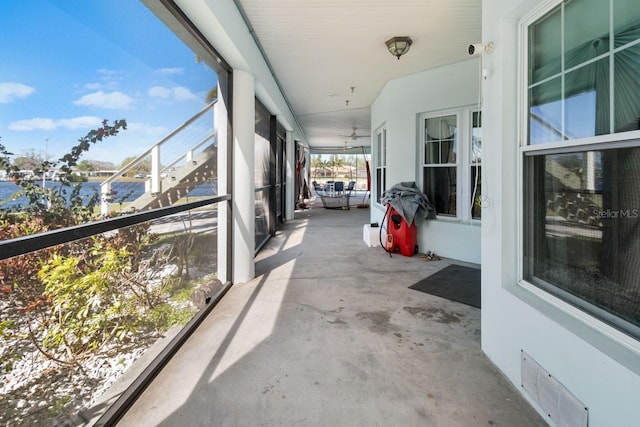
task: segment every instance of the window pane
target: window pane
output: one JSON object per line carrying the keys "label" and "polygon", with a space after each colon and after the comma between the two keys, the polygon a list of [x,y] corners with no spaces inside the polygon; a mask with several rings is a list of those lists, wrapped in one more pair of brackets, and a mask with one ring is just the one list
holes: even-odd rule
{"label": "window pane", "polygon": [[533,84],[559,73],[561,69],[560,65],[561,51],[561,9],[558,7],[536,23],[530,26],[529,33],[529,84]]}
{"label": "window pane", "polygon": [[269,238],[270,227],[271,228],[269,211],[270,205],[270,198],[269,189],[265,189],[260,191],[255,191],[255,247],[260,248],[263,243]]}
{"label": "window pane", "polygon": [[385,166],[387,157],[386,154],[387,154],[386,147],[386,129],[382,129],[381,149],[381,166]]}
{"label": "window pane", "polygon": [[425,163],[431,164],[456,163],[457,137],[457,115],[448,116],[426,119],[425,124],[426,145],[425,148]]}
{"label": "window pane", "polygon": [[376,200],[379,204],[381,199],[382,194],[385,190],[386,186],[385,179],[385,172],[386,172],[384,168],[377,168],[376,171]]}
{"label": "window pane", "polygon": [[425,164],[432,164],[439,163],[439,142],[428,141],[425,146]]}
{"label": "window pane", "polygon": [[477,219],[481,218],[481,167],[478,163],[477,165],[471,167],[471,182],[470,184],[471,192],[472,218]]}
{"label": "window pane", "polygon": [[605,58],[566,74],[564,99],[565,105],[565,135],[567,139],[581,138],[610,133],[610,110],[609,106],[610,84],[609,59]]}
{"label": "window pane", "polygon": [[481,112],[472,112],[472,135],[471,146],[471,163],[480,163],[482,156],[482,144],[481,121]]}
{"label": "window pane", "polygon": [[[11,153],[32,153],[14,166],[31,176],[38,175],[43,186],[19,189],[6,181],[0,182],[0,210],[29,211],[38,216],[48,216],[42,207],[49,205],[58,210],[83,211],[69,222],[46,225],[57,227],[89,222],[117,212],[145,210],[176,203],[195,193],[210,195],[217,190],[216,143],[212,110],[169,138],[164,138],[205,107],[217,87],[217,75],[206,64],[208,59],[196,64],[193,51],[148,10],[137,2],[107,2],[94,0],[79,2],[41,2],[1,3],[0,14],[4,63],[2,80],[29,86],[35,93],[17,103],[0,103],[0,115],[3,119],[2,142]],[[75,167],[66,160],[57,160],[73,152],[74,142],[89,137],[93,131],[112,136],[91,146]],[[111,125],[115,119],[125,119],[130,126],[119,129],[117,136],[100,128],[103,118]],[[59,183],[66,177],[78,184],[77,197],[73,196],[73,188]],[[158,147],[154,161],[143,153],[154,146]],[[66,166],[74,167],[72,175],[65,173]],[[40,161],[45,159],[52,163],[43,168]],[[101,200],[101,193],[111,195]],[[52,123],[43,127],[39,122]]]}
{"label": "window pane", "polygon": [[532,145],[544,143],[562,141],[562,132],[561,119],[562,115],[561,94],[561,79],[557,78],[529,89],[529,144]]}
{"label": "window pane", "polygon": [[427,141],[436,141],[441,139],[440,118],[431,118],[425,120],[425,133]]}
{"label": "window pane", "polygon": [[637,39],[640,28],[640,9],[637,0],[616,0],[613,2],[614,8],[614,23],[615,47],[619,47]]}
{"label": "window pane", "polygon": [[440,139],[455,139],[457,131],[457,116],[453,115],[449,115],[451,116],[446,116],[441,118],[440,127]]}
{"label": "window pane", "polygon": [[[526,204],[524,222],[529,227],[525,235],[525,278],[577,306],[628,332],[640,327],[640,206],[637,195],[640,191],[640,147],[561,154],[532,156],[526,160],[526,176],[530,178],[525,196]],[[612,319],[604,313],[611,313],[621,320]]]}
{"label": "window pane", "polygon": [[[609,1],[597,0],[573,0],[565,3],[564,41],[566,60],[566,68],[576,65],[594,57],[598,54],[603,53],[609,50]],[[586,16],[590,16],[597,17],[597,19],[585,19]],[[575,62],[578,56],[580,58],[580,62]]]}
{"label": "window pane", "polygon": [[270,184],[270,163],[271,157],[270,142],[266,139],[257,133],[255,135],[254,156],[255,154],[254,171],[255,177],[254,179],[256,188],[259,189]]}
{"label": "window pane", "polygon": [[[136,375],[154,358],[166,343],[158,339],[171,329],[173,335],[223,286],[216,280],[218,237],[217,210],[215,204],[196,209],[0,261],[0,324],[2,328],[2,425],[48,426],[61,425],[82,425],[98,413],[103,413],[120,393],[136,379]],[[36,221],[26,220],[23,225],[28,226]]]}
{"label": "window pane", "polygon": [[623,50],[615,54],[615,94],[614,103],[615,109],[614,113],[615,127],[615,132],[620,132],[640,129],[640,98],[638,95],[640,92],[640,45],[635,46]]}
{"label": "window pane", "polygon": [[456,163],[456,143],[455,139],[451,140],[443,140],[440,144],[440,163],[447,164]]}
{"label": "window pane", "polygon": [[437,214],[444,215],[450,215],[455,216],[457,212],[456,207],[456,167],[428,167],[424,169],[424,179],[423,188],[430,201],[435,206]]}

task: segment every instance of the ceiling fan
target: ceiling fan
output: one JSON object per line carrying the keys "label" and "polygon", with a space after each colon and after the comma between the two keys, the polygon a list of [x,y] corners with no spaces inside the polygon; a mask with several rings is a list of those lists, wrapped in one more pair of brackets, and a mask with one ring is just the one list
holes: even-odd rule
{"label": "ceiling fan", "polygon": [[353,132],[349,135],[341,135],[339,136],[351,138],[351,140],[355,140],[354,141],[360,138],[368,138],[371,136],[369,135],[358,135],[356,131],[357,131],[357,127],[353,127]]}

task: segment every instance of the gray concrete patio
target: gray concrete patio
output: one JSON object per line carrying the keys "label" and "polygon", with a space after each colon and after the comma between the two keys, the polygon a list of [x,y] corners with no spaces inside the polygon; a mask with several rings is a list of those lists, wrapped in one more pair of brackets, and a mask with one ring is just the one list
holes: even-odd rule
{"label": "gray concrete patio", "polygon": [[234,286],[118,424],[122,426],[388,426],[542,426],[546,425],[480,350],[480,310],[407,288],[412,284],[452,263],[448,260],[427,262],[417,257],[389,256],[380,248],[368,248],[362,240],[362,225],[368,222],[369,210],[352,209],[348,211],[315,208],[299,212],[267,245],[257,258],[257,278],[248,283]]}

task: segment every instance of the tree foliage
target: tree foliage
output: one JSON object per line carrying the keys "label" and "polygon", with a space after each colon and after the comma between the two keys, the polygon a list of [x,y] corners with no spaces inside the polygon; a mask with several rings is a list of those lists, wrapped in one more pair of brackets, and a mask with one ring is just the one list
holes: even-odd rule
{"label": "tree foliage", "polygon": [[11,155],[1,143],[0,152],[7,175],[12,178],[21,189],[21,195],[27,198],[28,205],[10,208],[15,212],[21,214],[28,214],[35,217],[42,218],[45,223],[50,225],[54,228],[69,226],[88,221],[94,216],[94,208],[100,200],[100,195],[96,192],[86,200],[80,195],[81,184],[73,184],[68,180],[72,175],[73,169],[77,165],[82,154],[89,150],[91,145],[118,134],[120,130],[126,129],[126,120],[117,120],[111,125],[105,120],[99,128],[88,132],[85,136],[79,139],[77,145],[55,163],[44,159],[33,171],[37,174],[41,174],[56,166],[62,173],[61,177],[62,185],[52,188],[43,188],[31,179],[24,178],[15,162],[11,164],[8,160]]}
{"label": "tree foliage", "polygon": [[[151,173],[151,158],[146,158],[148,159],[143,159],[130,169],[127,173],[128,176],[132,176],[135,174],[144,174],[145,176]],[[134,161],[138,157],[132,156],[124,158],[120,164],[119,168],[121,169],[125,167]]]}
{"label": "tree foliage", "polygon": [[95,170],[93,165],[90,161],[86,160],[80,160],[77,165],[77,169],[83,171],[91,171]]}

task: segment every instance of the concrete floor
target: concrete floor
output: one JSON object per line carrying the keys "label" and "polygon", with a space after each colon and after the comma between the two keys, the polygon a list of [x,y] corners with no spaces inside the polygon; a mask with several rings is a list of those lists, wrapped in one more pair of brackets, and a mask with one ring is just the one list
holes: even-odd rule
{"label": "concrete floor", "polygon": [[367,248],[362,239],[362,225],[369,222],[369,210],[338,211],[315,208],[301,212],[272,238],[257,258],[257,278],[248,283],[234,286],[118,424],[122,426],[441,426],[542,426],[546,425],[480,350],[480,310],[409,289],[410,285],[451,263],[447,260],[427,262],[417,257],[389,256],[380,248]]}

